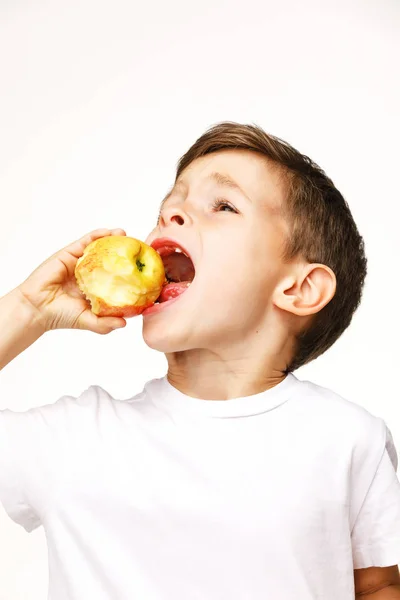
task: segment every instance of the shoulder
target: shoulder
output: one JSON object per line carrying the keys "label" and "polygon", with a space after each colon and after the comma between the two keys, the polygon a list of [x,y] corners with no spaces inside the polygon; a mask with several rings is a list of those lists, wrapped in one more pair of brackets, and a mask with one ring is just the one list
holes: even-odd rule
{"label": "shoulder", "polygon": [[382,426],[382,419],[368,410],[360,404],[346,397],[331,389],[307,380],[298,380],[298,395],[301,400],[300,405],[307,411],[311,411],[318,417],[341,422],[344,428],[347,424],[352,428],[363,430],[370,427]]}
{"label": "shoulder", "polygon": [[295,402],[296,410],[306,418],[311,419],[314,426],[319,427],[324,431],[332,433],[344,445],[350,444],[356,454],[358,448],[361,454],[367,450],[377,456],[383,453],[385,446],[393,445],[393,440],[390,431],[382,418],[366,409],[358,403],[328,388],[307,380],[298,380],[298,398],[299,402]]}
{"label": "shoulder", "polygon": [[61,435],[67,435],[72,431],[76,433],[88,424],[104,422],[112,414],[117,415],[126,410],[135,400],[139,403],[143,396],[143,391],[128,399],[119,399],[99,385],[91,385],[78,395],[66,394],[51,403],[36,406],[24,411],[16,411],[9,409],[0,410],[0,427],[7,430],[11,433],[15,433],[19,431],[21,435],[33,432],[54,432],[59,431]]}

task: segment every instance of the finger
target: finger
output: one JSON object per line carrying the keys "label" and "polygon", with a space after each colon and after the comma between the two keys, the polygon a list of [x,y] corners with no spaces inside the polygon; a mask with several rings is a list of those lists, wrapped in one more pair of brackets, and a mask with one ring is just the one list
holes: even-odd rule
{"label": "finger", "polygon": [[107,334],[116,329],[122,328],[126,326],[126,321],[124,318],[112,317],[99,317],[89,310],[81,315],[78,321],[78,325],[80,329],[85,329],[101,334]]}
{"label": "finger", "polygon": [[121,329],[125,327],[127,323],[126,323],[125,319],[106,317],[102,317],[97,319],[97,332],[101,334],[106,334],[118,329]]}
{"label": "finger", "polygon": [[125,236],[127,235],[125,231],[125,230],[118,228],[116,229],[111,230],[111,234],[114,235],[120,235]]}

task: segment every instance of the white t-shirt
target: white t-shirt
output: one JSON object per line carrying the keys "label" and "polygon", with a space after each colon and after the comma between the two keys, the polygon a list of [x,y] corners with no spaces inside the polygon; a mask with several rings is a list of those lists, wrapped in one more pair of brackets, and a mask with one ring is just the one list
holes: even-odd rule
{"label": "white t-shirt", "polygon": [[102,388],[94,385],[77,398],[63,395],[57,402],[23,412],[0,411],[0,499],[9,516],[29,532],[43,524],[49,551],[49,599],[54,600],[278,600],[354,600],[353,569],[400,563],[400,485],[396,474],[398,457],[385,421],[329,390],[290,374],[274,388],[251,396],[222,401],[195,399],[177,391],[165,377],[148,381],[142,392],[127,400],[116,400]]}

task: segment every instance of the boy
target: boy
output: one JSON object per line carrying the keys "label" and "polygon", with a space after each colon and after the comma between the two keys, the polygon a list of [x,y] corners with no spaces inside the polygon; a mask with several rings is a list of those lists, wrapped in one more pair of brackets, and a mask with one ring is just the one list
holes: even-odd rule
{"label": "boy", "polygon": [[[10,517],[29,531],[43,524],[48,542],[50,575],[49,596],[52,600],[307,600],[400,599],[400,486],[396,475],[397,457],[391,434],[383,420],[331,391],[295,377],[293,371],[327,351],[349,325],[361,298],[366,269],[363,242],[345,200],[320,168],[289,145],[255,126],[224,122],[208,130],[179,161],[175,185],[162,204],[157,225],[145,242],[151,244],[164,237],[186,249],[193,263],[196,277],[178,300],[143,317],[143,337],[149,346],[167,355],[168,375],[148,382],[142,392],[123,402],[94,385],[77,398],[63,396],[56,403],[22,412],[0,411],[0,498]],[[78,290],[73,275],[76,262],[89,241],[105,235],[126,233],[121,230],[97,230],[52,256],[23,283],[0,300],[1,368],[51,328],[80,328],[103,334],[125,324],[124,319],[94,316]]]}

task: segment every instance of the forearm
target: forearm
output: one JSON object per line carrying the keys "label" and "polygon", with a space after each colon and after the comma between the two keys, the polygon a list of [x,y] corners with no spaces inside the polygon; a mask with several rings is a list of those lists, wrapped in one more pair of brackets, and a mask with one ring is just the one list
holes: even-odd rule
{"label": "forearm", "polygon": [[356,596],[357,600],[400,600],[400,585],[391,585],[375,592],[371,593],[360,594]]}
{"label": "forearm", "polygon": [[46,331],[41,321],[38,312],[20,292],[17,288],[0,298],[0,370],[4,367],[33,343]]}

